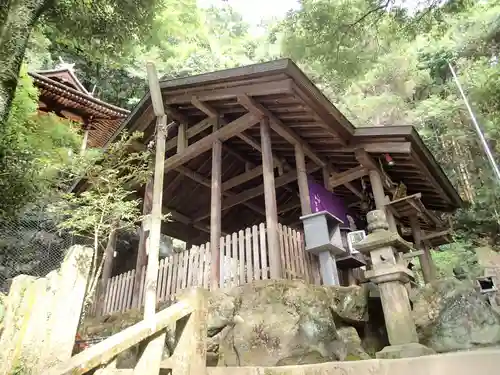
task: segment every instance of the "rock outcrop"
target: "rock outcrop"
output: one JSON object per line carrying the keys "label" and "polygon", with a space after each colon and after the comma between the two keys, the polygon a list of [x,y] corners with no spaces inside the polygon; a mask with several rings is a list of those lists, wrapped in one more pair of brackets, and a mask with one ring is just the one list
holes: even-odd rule
{"label": "rock outcrop", "polygon": [[461,281],[454,279],[446,279],[432,282],[420,290],[412,297],[413,307],[413,314],[421,343],[439,352],[448,352],[500,344],[500,316],[468,280]]}
{"label": "rock outcrop", "polygon": [[[228,298],[233,298],[234,314],[231,324],[227,324],[220,333],[219,346],[219,366],[249,366],[254,365],[273,366],[314,363],[329,361],[370,358],[362,347],[360,338],[354,326],[360,326],[368,320],[367,307],[367,289],[358,287],[341,287],[333,288],[308,285],[301,281],[265,281],[246,285],[228,291]],[[217,322],[210,319],[208,327],[213,327]],[[230,303],[222,302],[214,306],[228,306]],[[215,311],[209,315],[223,316],[225,315]]]}

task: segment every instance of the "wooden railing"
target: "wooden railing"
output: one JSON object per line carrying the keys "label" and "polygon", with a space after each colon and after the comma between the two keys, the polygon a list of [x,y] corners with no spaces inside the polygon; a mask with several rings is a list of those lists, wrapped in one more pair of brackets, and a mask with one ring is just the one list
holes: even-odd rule
{"label": "wooden railing", "polygon": [[[221,277],[220,284],[222,288],[241,285],[255,281],[269,279],[269,252],[267,247],[266,228],[263,223],[221,238],[220,246],[221,252]],[[180,292],[185,289],[195,287],[210,288],[210,243],[205,244],[170,256],[160,260],[159,267],[157,295],[157,302],[160,303],[172,300]],[[305,252],[302,232],[280,225],[280,248],[283,277],[289,279],[302,279],[310,283],[319,284],[320,280],[317,258]],[[106,288],[102,313],[97,311],[97,303],[92,307],[90,314],[94,315],[101,314],[105,315],[143,306],[144,293],[145,268],[143,268],[139,290],[138,306],[134,306],[132,293],[135,274],[135,270],[118,275],[110,279]]]}
{"label": "wooden railing", "polygon": [[[193,375],[206,373],[207,308],[207,299],[203,290],[195,289],[189,295],[185,296],[178,302],[159,312],[151,319],[141,321],[133,325],[61,363],[43,372],[43,375],[73,375],[84,374],[100,366],[99,375],[120,373],[133,375],[135,369],[123,370],[116,370],[116,357],[122,352],[142,342],[147,342],[166,330],[171,324],[175,324],[177,340],[175,350],[167,360],[160,364],[163,353],[163,347],[158,352],[158,358],[147,358],[147,363],[143,366],[143,358],[139,358],[138,363],[149,371],[138,373],[158,374],[161,368],[171,369],[173,374],[184,375]],[[140,355],[145,356],[146,351]]]}

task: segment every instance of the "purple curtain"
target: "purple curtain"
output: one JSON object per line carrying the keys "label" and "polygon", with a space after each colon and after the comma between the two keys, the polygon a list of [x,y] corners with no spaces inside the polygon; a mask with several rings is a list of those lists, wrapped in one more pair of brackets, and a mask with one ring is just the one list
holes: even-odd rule
{"label": "purple curtain", "polygon": [[349,222],[347,218],[348,211],[346,205],[344,204],[343,199],[330,192],[324,188],[324,186],[317,183],[312,179],[308,178],[309,191],[312,213],[323,211],[327,211],[329,212],[344,222],[344,226],[349,227]]}

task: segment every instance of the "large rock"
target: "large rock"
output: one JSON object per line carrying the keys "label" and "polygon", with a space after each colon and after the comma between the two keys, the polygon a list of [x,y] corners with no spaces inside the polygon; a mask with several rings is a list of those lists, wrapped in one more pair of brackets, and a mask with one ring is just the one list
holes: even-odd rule
{"label": "large rock", "polygon": [[500,317],[480,293],[474,289],[473,284],[468,280],[461,281],[454,279],[446,279],[432,282],[420,290],[413,297],[413,314],[421,343],[439,352],[446,352],[500,344]]}
{"label": "large rock", "polygon": [[[341,360],[355,360],[369,358],[362,346],[357,329],[362,331],[368,320],[367,289],[359,287],[324,287],[309,285],[301,281],[293,281],[287,280],[273,281],[267,280],[230,289],[213,291],[209,294],[208,309],[208,365],[232,366],[245,365],[289,365]],[[110,335],[118,332],[142,319],[142,313],[138,310],[131,310],[125,313],[87,320],[80,329],[80,335],[84,338]],[[135,364],[137,349],[133,348],[119,356],[118,368],[131,368]],[[173,346],[173,329],[169,329],[165,344],[167,357]]]}
{"label": "large rock", "polygon": [[362,326],[367,319],[367,290],[359,287],[321,287],[307,284],[298,280],[283,280],[279,281],[261,281],[235,288],[227,293],[228,298],[233,298],[235,307],[233,321],[224,328],[220,335],[219,344],[219,366],[273,366],[314,363],[329,361],[370,358],[362,348],[360,339],[354,325]]}

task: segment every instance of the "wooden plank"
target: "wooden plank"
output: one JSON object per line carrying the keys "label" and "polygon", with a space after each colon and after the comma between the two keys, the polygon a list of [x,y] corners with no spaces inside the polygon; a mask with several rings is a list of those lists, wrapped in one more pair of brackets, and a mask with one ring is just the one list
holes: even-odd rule
{"label": "wooden plank", "polygon": [[239,281],[240,285],[244,285],[245,283],[245,245],[244,232],[245,231],[241,230],[238,233],[238,239],[239,261]]}
{"label": "wooden plank", "polygon": [[282,275],[283,278],[287,278],[287,264],[285,256],[285,251],[284,234],[283,225],[279,223],[279,228],[280,248],[280,252],[283,272]]}
{"label": "wooden plank", "polygon": [[102,314],[103,316],[108,314],[110,310],[111,294],[111,289],[112,285],[111,281],[113,280],[110,280],[106,288],[106,291],[104,303],[104,310],[103,308]]}
{"label": "wooden plank", "polygon": [[135,269],[134,269],[130,271],[129,283],[129,287],[127,297],[126,311],[132,308],[132,298],[133,288],[135,277]]}
{"label": "wooden plank", "polygon": [[296,278],[297,273],[296,260],[295,248],[294,247],[291,229],[290,227],[286,227],[286,231],[287,235],[286,237],[287,241],[287,245],[289,253],[289,257],[290,261],[289,265],[291,273],[291,277],[292,279]]}
{"label": "wooden plank", "polygon": [[111,360],[118,354],[135,345],[159,331],[164,330],[168,325],[185,316],[193,311],[191,304],[184,301],[181,301],[153,315],[151,320],[143,320],[102,341],[94,345],[82,352],[75,355],[69,360],[55,366],[43,372],[44,375],[80,375],[86,373],[99,365],[107,363]]}
{"label": "wooden plank", "polygon": [[259,121],[259,117],[249,113],[244,115],[209,135],[189,146],[181,153],[175,155],[166,160],[164,167],[165,171],[177,168],[195,157],[211,149],[214,142],[218,140],[222,142],[230,138],[254,125]]}
{"label": "wooden plank", "polygon": [[218,115],[217,111],[208,104],[207,104],[203,102],[195,96],[194,95],[191,99],[191,103],[197,108],[208,116],[211,117],[218,117]]}
{"label": "wooden plank", "polygon": [[144,290],[146,275],[146,266],[144,266],[141,271],[141,278],[140,289],[139,302],[139,306],[137,307],[142,307],[144,304],[144,296],[145,290]]}
{"label": "wooden plank", "polygon": [[182,254],[183,254],[182,259],[183,265],[183,269],[181,283],[181,289],[185,289],[187,288],[187,284],[188,266],[188,251],[183,251]]}
{"label": "wooden plank", "polygon": [[252,241],[253,263],[253,270],[254,280],[260,280],[261,270],[259,255],[259,242],[258,227],[255,225],[253,225],[251,231],[252,229]]}
{"label": "wooden plank", "polygon": [[337,174],[336,173],[335,177],[330,178],[329,183],[329,188],[333,189],[338,186],[344,185],[347,183],[360,178],[368,174],[368,170],[363,166],[358,166],[353,168]]}
{"label": "wooden plank", "polygon": [[248,226],[245,230],[245,251],[246,257],[245,255],[246,275],[246,281],[247,283],[251,283],[253,274],[252,257],[251,236],[251,230]]}
{"label": "wooden plank", "polygon": [[208,290],[210,286],[209,282],[211,265],[210,248],[210,244],[209,242],[205,244],[205,267],[203,281],[203,287]]}
{"label": "wooden plank", "polygon": [[219,287],[220,273],[220,242],[222,222],[221,208],[222,196],[221,183],[222,185],[222,143],[219,139],[213,142],[212,151],[212,162],[211,185],[211,199],[210,222],[211,263],[211,289],[214,290]]}
{"label": "wooden plank", "polygon": [[285,259],[286,277],[287,279],[291,279],[293,275],[289,272],[292,271],[292,259],[290,253],[290,243],[288,240],[288,231],[286,226],[283,226],[283,250]]}
{"label": "wooden plank", "polygon": [[261,279],[264,280],[270,278],[268,277],[267,248],[266,229],[266,225],[262,222],[259,226],[260,249],[261,267]]}
{"label": "wooden plank", "polygon": [[232,272],[231,270],[232,279],[231,277],[232,282],[232,286],[236,286],[238,285],[239,277],[238,270],[239,272],[238,263],[238,241],[237,234],[235,231],[232,235],[231,242],[232,246],[231,253],[231,266]]}
{"label": "wooden plank", "polygon": [[185,251],[188,253],[188,267],[187,282],[187,286],[188,288],[192,286],[193,284],[193,277],[194,255],[194,251],[188,250]]}
{"label": "wooden plank", "polygon": [[156,294],[156,300],[159,301],[161,296],[161,288],[163,280],[163,270],[165,262],[164,258],[159,261],[159,263],[158,272]]}
{"label": "wooden plank", "polygon": [[173,254],[167,258],[166,263],[166,268],[167,272],[166,275],[165,288],[163,291],[163,300],[167,301],[168,300],[170,299],[171,293],[172,280],[173,270]]}
{"label": "wooden plank", "polygon": [[119,302],[119,310],[121,313],[124,309],[126,298],[129,274],[128,272],[125,272],[123,275],[121,293],[119,294],[121,294]]}
{"label": "wooden plank", "polygon": [[197,276],[197,286],[199,287],[203,287],[203,273],[205,260],[204,259],[205,250],[205,246],[203,243],[198,249],[199,255],[198,259],[199,259],[198,263]]}
{"label": "wooden plank", "polygon": [[121,311],[122,307],[122,303],[124,296],[124,292],[126,281],[126,274],[124,273],[123,272],[120,276],[120,280],[118,292],[117,296],[116,311]]}
{"label": "wooden plank", "polygon": [[232,271],[231,264],[232,260],[231,255],[231,235],[227,235],[225,238],[225,287],[228,287],[232,285]]}
{"label": "wooden plank", "polygon": [[117,294],[119,286],[119,275],[113,278],[113,284],[111,302],[110,309],[110,313],[114,313],[116,310],[116,304]]}
{"label": "wooden plank", "polygon": [[297,258],[297,271],[300,277],[300,278],[304,279],[304,273],[303,260],[303,256],[300,250],[297,234],[297,231],[294,229],[291,230],[294,246],[294,250]]}
{"label": "wooden plank", "polygon": [[263,183],[266,216],[266,223],[268,244],[270,273],[271,279],[279,279],[281,276],[281,257],[279,251],[278,220],[275,181],[273,167],[272,153],[269,122],[269,118],[262,118],[260,125],[262,152],[263,178],[264,184]]}

